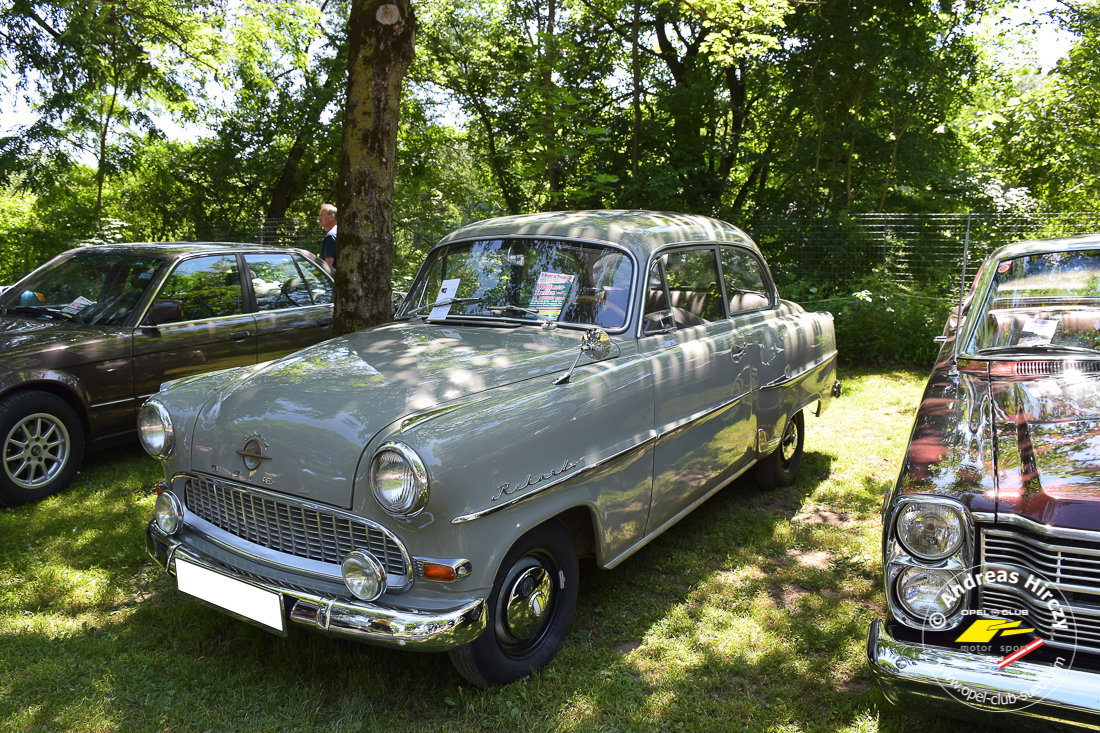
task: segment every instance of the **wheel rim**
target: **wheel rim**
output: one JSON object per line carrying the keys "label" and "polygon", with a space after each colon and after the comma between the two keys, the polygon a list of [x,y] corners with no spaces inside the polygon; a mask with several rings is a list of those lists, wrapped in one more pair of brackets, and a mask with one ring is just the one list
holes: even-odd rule
{"label": "wheel rim", "polygon": [[556,564],[550,555],[534,551],[519,559],[508,572],[498,596],[496,634],[499,645],[505,654],[514,658],[526,657],[542,642],[556,614],[560,599],[554,580],[557,576]]}
{"label": "wheel rim", "polygon": [[782,462],[784,470],[789,469],[796,455],[798,446],[799,434],[798,426],[795,420],[791,420],[787,423],[781,443],[781,450]]}
{"label": "wheel rim", "polygon": [[52,482],[64,468],[68,461],[70,441],[66,427],[58,418],[47,413],[37,413],[21,419],[9,432],[4,441],[3,456],[5,473],[12,482],[23,489],[32,490],[41,488]]}

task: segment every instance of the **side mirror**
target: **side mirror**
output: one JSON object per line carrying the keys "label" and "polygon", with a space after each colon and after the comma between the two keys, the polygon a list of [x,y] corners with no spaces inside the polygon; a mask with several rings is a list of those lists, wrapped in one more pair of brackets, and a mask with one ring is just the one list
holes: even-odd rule
{"label": "side mirror", "polygon": [[569,382],[582,354],[588,354],[595,362],[608,357],[611,352],[613,345],[607,332],[599,328],[593,328],[588,330],[583,334],[579,350],[573,363],[567,372],[553,381],[553,385],[561,385]]}
{"label": "side mirror", "polygon": [[157,300],[151,307],[143,321],[143,325],[150,326],[154,326],[165,323],[177,322],[183,320],[183,311],[182,302],[175,300],[165,300]]}

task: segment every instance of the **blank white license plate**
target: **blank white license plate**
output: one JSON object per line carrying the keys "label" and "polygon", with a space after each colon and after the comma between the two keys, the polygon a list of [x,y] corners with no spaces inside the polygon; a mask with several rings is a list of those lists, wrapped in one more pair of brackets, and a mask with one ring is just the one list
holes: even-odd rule
{"label": "blank white license plate", "polygon": [[280,595],[190,563],[177,557],[175,564],[179,590],[226,610],[285,633],[285,623]]}

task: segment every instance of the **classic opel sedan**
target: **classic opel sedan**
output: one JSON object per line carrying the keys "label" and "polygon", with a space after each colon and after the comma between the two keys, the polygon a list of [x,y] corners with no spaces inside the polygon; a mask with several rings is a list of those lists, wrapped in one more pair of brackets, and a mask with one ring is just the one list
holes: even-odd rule
{"label": "classic opel sedan", "polygon": [[64,489],[74,477],[85,454],[135,439],[135,420],[140,405],[166,380],[274,359],[332,336],[332,281],[312,254],[287,248],[226,244],[175,243],[171,244],[124,244],[78,248],[57,256],[0,294],[0,461],[0,507],[38,500]]}
{"label": "classic opel sedan", "polygon": [[889,700],[901,704],[1002,725],[1100,727],[1100,239],[1095,237],[1026,242],[1001,248],[986,258],[957,319],[948,321],[938,361],[924,393],[896,485],[885,499],[883,528],[886,617],[871,626],[868,642],[869,661]]}
{"label": "classic opel sedan", "polygon": [[461,675],[482,686],[512,682],[547,664],[562,645],[578,593],[578,555],[593,556],[600,567],[612,569],[750,468],[765,485],[789,485],[800,467],[806,412],[821,415],[836,390],[833,318],[780,299],[758,246],[734,226],[703,217],[643,212],[595,211],[506,217],[474,224],[448,235],[429,253],[392,323],[337,338],[269,364],[178,381],[147,401],[138,418],[144,446],[166,469],[146,538],[149,554],[176,576],[179,590],[282,635],[292,623],[334,636],[417,650],[447,650]]}

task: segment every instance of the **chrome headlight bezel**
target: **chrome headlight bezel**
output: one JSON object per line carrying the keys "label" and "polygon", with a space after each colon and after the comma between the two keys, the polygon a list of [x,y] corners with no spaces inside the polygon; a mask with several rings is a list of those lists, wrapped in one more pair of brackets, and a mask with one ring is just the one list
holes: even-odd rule
{"label": "chrome headlight bezel", "polygon": [[140,408],[137,422],[139,439],[143,447],[150,456],[159,460],[166,458],[170,455],[174,447],[174,432],[171,418],[166,408],[160,403],[153,399],[149,399]]}
{"label": "chrome headlight bezel", "polygon": [[154,519],[159,529],[165,534],[170,536],[176,533],[182,525],[184,512],[183,505],[175,494],[167,490],[161,492],[157,497],[154,508]]}
{"label": "chrome headlight bezel", "polygon": [[[392,441],[381,445],[372,455],[368,471],[369,482],[373,496],[382,509],[392,516],[399,517],[414,517],[424,509],[430,496],[430,484],[427,470],[423,461],[413,449],[403,443]],[[380,475],[383,470],[400,472],[404,474],[402,481],[403,485],[395,491],[393,485],[393,477],[388,478]],[[386,460],[394,462],[390,466],[383,465]]]}
{"label": "chrome headlight bezel", "polygon": [[[934,562],[943,560],[957,553],[966,541],[967,525],[960,507],[953,502],[911,501],[899,506],[894,525],[895,536],[904,549],[917,559]],[[926,538],[930,531],[948,532],[954,535],[941,549],[931,552],[925,547],[917,548],[920,544],[916,541],[922,533]],[[929,524],[938,524],[939,526],[930,530]]]}
{"label": "chrome headlight bezel", "polygon": [[[912,618],[924,624],[937,613],[945,619],[952,617],[960,609],[966,596],[965,592],[957,594],[945,593],[952,585],[958,585],[958,576],[956,572],[946,568],[931,568],[914,565],[901,570],[897,575],[895,583],[895,592],[898,603]],[[933,578],[940,584],[935,589],[935,593],[925,600],[923,608],[915,604],[908,598],[907,589],[912,589],[920,583],[922,575],[928,578]],[[933,606],[934,600],[947,601],[940,606]]]}

